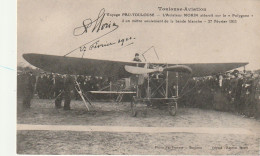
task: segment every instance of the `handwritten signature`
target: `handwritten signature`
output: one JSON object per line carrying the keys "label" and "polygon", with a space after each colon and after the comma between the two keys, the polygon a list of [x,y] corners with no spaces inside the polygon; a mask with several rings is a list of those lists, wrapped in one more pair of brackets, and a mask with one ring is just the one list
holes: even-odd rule
{"label": "handwritten signature", "polygon": [[113,30],[109,32],[111,32],[115,30],[119,27],[114,21],[112,24],[111,20],[109,23],[103,23],[103,22],[105,15],[105,8],[101,9],[98,15],[97,20],[96,18],[93,22],[90,18],[86,19],[82,22],[82,26],[76,27],[73,32],[74,37],[75,36],[79,36],[81,35],[86,34],[90,31],[89,30],[94,33],[94,32],[98,33],[100,31],[107,29],[111,29]]}
{"label": "handwritten signature", "polygon": [[110,30],[104,34],[101,35],[96,38],[92,39],[92,40],[85,43],[79,47],[78,47],[74,49],[68,53],[63,56],[66,56],[75,51],[79,49],[81,51],[83,51],[82,57],[83,57],[86,50],[86,45],[87,45],[109,34],[119,28],[119,24],[118,26],[115,22],[111,22],[111,21],[108,23],[103,22],[105,15],[105,10],[104,8],[100,10],[100,11],[97,18],[95,20],[89,19],[91,18],[85,19],[82,23],[82,25],[75,28],[73,32],[73,35],[76,36],[80,36],[84,34],[91,33],[97,33],[101,32],[105,30]]}

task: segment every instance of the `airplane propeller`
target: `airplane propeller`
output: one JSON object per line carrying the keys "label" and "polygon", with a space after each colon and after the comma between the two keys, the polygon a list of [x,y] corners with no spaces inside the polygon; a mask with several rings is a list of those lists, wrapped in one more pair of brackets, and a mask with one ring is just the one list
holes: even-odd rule
{"label": "airplane propeller", "polygon": [[137,75],[141,74],[145,74],[157,72],[169,71],[172,72],[180,72],[191,73],[192,71],[193,70],[189,67],[185,65],[177,65],[166,67],[161,67],[161,66],[151,69],[143,67],[139,67],[133,66],[125,65],[125,70],[130,73],[133,74],[137,74]]}

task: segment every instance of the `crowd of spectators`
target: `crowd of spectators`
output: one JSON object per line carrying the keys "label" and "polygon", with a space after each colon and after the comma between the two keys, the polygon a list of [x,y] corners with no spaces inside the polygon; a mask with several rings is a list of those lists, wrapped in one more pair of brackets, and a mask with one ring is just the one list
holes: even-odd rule
{"label": "crowd of spectators", "polygon": [[[48,74],[44,72],[39,75],[36,84],[36,92],[38,95],[40,99],[52,99],[58,96],[60,93],[64,88],[64,81],[67,75],[55,74]],[[99,90],[109,85],[109,83],[108,79],[103,79],[103,77],[94,76],[90,76],[76,75],[75,77],[80,86],[80,87],[84,92],[93,91]],[[77,100],[81,98],[79,96],[77,93],[76,89],[73,89],[75,99]]]}
{"label": "crowd of spectators", "polygon": [[191,79],[188,84],[186,88],[183,92],[183,97],[179,99],[183,105],[188,107],[192,107],[209,109],[213,109],[238,113],[242,115],[250,117],[254,117],[259,116],[260,112],[260,78],[258,74],[250,72],[240,72],[236,70],[232,72],[233,73],[228,72],[224,74],[214,75],[216,76],[199,77]]}
{"label": "crowd of spectators", "polygon": [[[190,107],[210,109],[233,112],[250,117],[254,117],[259,116],[260,110],[260,78],[258,74],[251,72],[240,72],[236,70],[235,71],[213,76],[201,77],[196,77],[189,80],[186,84],[179,88],[180,96],[179,102],[182,107]],[[65,87],[64,82],[68,76],[75,78],[83,91],[85,92],[105,89],[108,87],[110,82],[108,78],[93,76],[73,75],[75,76],[57,74],[42,72],[36,76],[31,72],[18,73],[18,96],[21,95],[24,97],[23,103],[24,107],[30,107],[30,99],[36,94],[41,99],[53,99],[57,97],[68,84]],[[74,87],[72,87],[74,94],[73,98],[77,100],[81,98]],[[74,81],[70,82],[74,84]],[[172,87],[176,89],[176,86]]]}

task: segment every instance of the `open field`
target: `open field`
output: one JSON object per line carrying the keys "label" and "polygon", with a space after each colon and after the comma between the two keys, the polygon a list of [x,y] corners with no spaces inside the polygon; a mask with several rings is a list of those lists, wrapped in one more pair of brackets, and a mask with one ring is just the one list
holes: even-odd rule
{"label": "open field", "polygon": [[[119,104],[112,102],[94,102],[95,110],[86,113],[84,104],[80,101],[72,101],[71,105],[72,111],[66,111],[54,108],[54,100],[33,99],[31,108],[22,112],[18,113],[17,121],[18,127],[23,124],[30,125],[40,125],[47,127],[44,125],[56,125],[53,127],[67,127],[70,129],[56,130],[17,130],[17,153],[22,154],[240,154],[259,155],[260,145],[260,121],[225,112],[221,112],[210,110],[205,110],[190,108],[180,108],[176,116],[169,116],[167,109],[142,108],[137,117],[130,117],[130,103]],[[149,132],[149,128],[172,129],[168,132],[159,131],[156,133]],[[117,132],[109,131],[116,126],[120,126],[125,131]],[[84,129],[92,126],[97,126],[101,131],[94,129],[88,130]],[[83,126],[78,131],[72,130],[77,126]],[[216,128],[219,132],[216,131],[211,134],[212,128]],[[138,132],[132,132],[137,128]],[[227,133],[221,133],[226,129]],[[203,131],[196,132],[202,128]],[[234,134],[231,133],[234,129]],[[250,133],[243,133],[245,131]]]}

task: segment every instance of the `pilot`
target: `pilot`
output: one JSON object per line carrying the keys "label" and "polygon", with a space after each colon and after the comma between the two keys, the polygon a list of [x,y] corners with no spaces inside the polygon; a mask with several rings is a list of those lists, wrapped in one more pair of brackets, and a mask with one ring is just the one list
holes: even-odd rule
{"label": "pilot", "polygon": [[[139,81],[140,79],[142,81],[144,79],[143,75],[136,75],[137,78],[138,76],[138,82],[137,87],[139,91],[137,91],[138,95],[136,96],[141,97],[142,97],[142,94],[143,96],[145,92],[145,88],[142,82],[141,84]],[[133,61],[138,62],[142,62],[140,58],[139,59],[139,55],[137,52],[135,55],[135,59],[134,57]],[[139,66],[137,62],[136,66],[138,67]]]}
{"label": "pilot", "polygon": [[142,62],[139,57],[139,54],[137,52],[135,55],[135,58],[132,60],[138,62]]}

